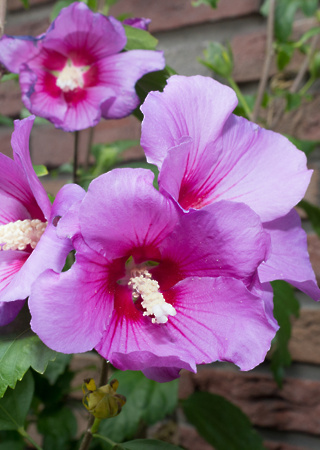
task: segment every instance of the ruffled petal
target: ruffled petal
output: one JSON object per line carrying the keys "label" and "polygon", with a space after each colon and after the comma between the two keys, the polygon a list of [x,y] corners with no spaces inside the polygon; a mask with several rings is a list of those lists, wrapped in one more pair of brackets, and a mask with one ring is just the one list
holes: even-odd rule
{"label": "ruffled petal", "polygon": [[98,343],[111,317],[113,306],[113,296],[106,288],[106,272],[105,267],[82,258],[82,263],[76,262],[69,271],[58,274],[51,271],[44,272],[33,285],[31,295],[29,299],[29,307],[32,315],[31,326],[34,331],[46,345],[55,350],[65,353],[75,353],[89,351]]}
{"label": "ruffled petal", "polygon": [[270,222],[264,223],[264,228],[270,234],[272,251],[270,257],[266,262],[262,263],[258,270],[260,281],[265,282],[276,280],[283,280],[288,282],[308,295],[315,300],[320,300],[320,291],[317,285],[316,279],[310,262],[307,247],[307,239],[305,231],[301,227],[301,221],[297,212],[293,210],[284,217]]}
{"label": "ruffled petal", "polygon": [[35,117],[31,116],[23,120],[18,120],[14,121],[14,130],[11,141],[15,163],[20,166],[24,173],[34,197],[34,202],[30,204],[29,209],[33,217],[34,218],[39,216],[39,212],[33,214],[33,211],[38,204],[43,214],[47,218],[49,218],[51,210],[51,205],[47,194],[33,168],[30,156],[29,145],[29,140],[31,131]]}
{"label": "ruffled petal", "polygon": [[177,221],[178,211],[173,202],[162,195],[152,186],[153,174],[150,170],[138,169],[116,169],[95,179],[91,184],[80,208],[80,227],[84,239],[89,246],[109,259],[124,257],[128,252],[135,248],[151,248],[156,249],[160,242],[171,233]]}
{"label": "ruffled petal", "polygon": [[162,52],[145,50],[132,50],[127,52],[109,56],[109,57],[99,61],[99,82],[111,87],[116,94],[114,102],[110,105],[110,101],[102,104],[102,116],[107,119],[116,119],[124,117],[130,114],[138,105],[140,101],[135,90],[135,84],[145,74],[151,72],[161,70],[165,67],[165,61]]}
{"label": "ruffled petal", "polygon": [[185,348],[195,360],[197,364],[203,364],[218,360],[232,362],[237,365],[243,370],[250,370],[263,361],[270,346],[275,333],[274,327],[270,325],[265,314],[264,305],[262,299],[250,293],[240,281],[229,278],[186,278],[172,288],[164,297],[173,305],[177,312],[176,316],[172,317],[168,323],[168,331],[176,346]]}
{"label": "ruffled petal", "polygon": [[58,51],[71,59],[75,65],[85,65],[90,64],[96,60],[121,51],[124,47],[127,41],[124,29],[121,23],[112,17],[107,17],[98,13],[94,13],[83,3],[77,2],[63,9],[54,21],[50,30],[47,34],[43,44],[45,48]]}
{"label": "ruffled petal", "polygon": [[67,110],[64,118],[63,123],[54,122],[57,127],[67,131],[72,131],[84,129],[95,126],[100,121],[101,115],[101,105],[104,100],[108,98],[108,102],[113,103],[116,96],[112,88],[101,86],[96,86],[84,90],[80,93],[79,97],[75,97],[73,101],[72,100],[67,103]]}
{"label": "ruffled petal", "polygon": [[39,53],[38,45],[42,38],[36,38],[29,36],[10,36],[4,35],[0,40],[0,60],[6,67],[10,71],[15,73],[19,73],[21,65],[25,63]]}
{"label": "ruffled petal", "polygon": [[168,83],[163,92],[150,92],[141,108],[145,118],[142,123],[142,131],[141,144],[144,149],[149,163],[156,164],[160,169],[169,149],[179,144],[181,137],[190,136],[193,140],[193,152],[197,155],[203,152],[209,143],[214,141],[220,134],[225,123],[237,104],[237,98],[234,91],[212,79],[200,76],[189,77],[179,76],[173,76],[169,78]]}
{"label": "ruffled petal", "polygon": [[[260,263],[265,260],[269,251],[269,237],[263,228],[258,216],[244,204],[238,204],[233,202],[221,201],[197,211],[192,211],[187,214],[183,214],[179,223],[166,239],[158,246],[162,257],[161,265],[151,270],[161,287],[168,289],[168,283],[172,277],[172,262],[175,262],[176,272],[180,274],[180,279],[192,276],[204,276],[217,277],[222,276],[231,277],[243,280],[246,284],[250,285]],[[164,261],[168,261],[168,267]]]}
{"label": "ruffled petal", "polygon": [[82,196],[82,188],[75,185],[65,185],[59,192],[53,205],[50,220],[43,234],[36,247],[32,252],[24,264],[10,283],[2,293],[1,301],[13,301],[19,299],[23,299],[30,295],[31,285],[41,273],[48,269],[52,269],[57,272],[61,271],[65,263],[66,258],[69,252],[74,249],[70,239],[60,239],[57,235],[57,218],[63,215],[71,206],[73,201],[79,199],[78,195]]}
{"label": "ruffled petal", "polygon": [[[161,368],[165,371],[173,371],[178,377],[178,373],[175,372],[177,367],[181,370],[183,368],[195,372],[196,368],[194,358],[188,353],[188,349],[185,349],[175,343],[167,327],[156,324],[152,324],[150,319],[143,316],[141,312],[137,310],[132,300],[130,291],[126,288],[121,289],[120,286],[117,290],[115,300],[115,308],[110,325],[107,328],[100,342],[95,348],[102,356],[110,361],[113,365],[121,370],[140,370],[144,371],[151,368]],[[158,374],[157,381],[163,381],[163,375]]]}

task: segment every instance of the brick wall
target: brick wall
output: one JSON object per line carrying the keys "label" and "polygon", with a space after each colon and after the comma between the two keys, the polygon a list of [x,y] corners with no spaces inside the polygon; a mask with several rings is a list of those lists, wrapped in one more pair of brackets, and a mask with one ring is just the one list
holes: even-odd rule
{"label": "brick wall", "polygon": [[[283,450],[320,449],[320,305],[313,302],[302,294],[297,293],[302,306],[300,318],[293,321],[293,333],[290,345],[293,361],[292,367],[288,369],[283,389],[279,390],[272,378],[266,362],[250,373],[240,373],[229,365],[219,364],[200,368],[198,374],[182,373],[180,396],[185,397],[194,390],[205,390],[224,395],[244,410],[265,437],[267,449]],[[150,17],[152,21],[150,29],[159,40],[159,47],[164,50],[167,62],[180,74],[189,75],[197,74],[210,75],[209,71],[198,63],[197,59],[210,40],[230,41],[234,54],[235,66],[234,75],[237,82],[248,92],[253,92],[256,87],[262,68],[266,38],[265,31],[265,21],[258,13],[260,5],[260,0],[221,0],[217,11],[206,7],[193,8],[190,0],[120,0],[112,8],[111,13],[116,16],[128,12],[135,16]],[[34,163],[54,167],[72,160],[73,135],[55,129],[50,125],[37,125],[32,132],[32,155]],[[49,24],[48,17],[54,2],[47,0],[31,0],[31,9],[26,11],[21,8],[20,0],[9,0],[7,21],[5,30],[6,34],[38,34],[45,30]],[[277,126],[278,131],[291,134],[301,139],[320,140],[320,101],[319,86],[315,85],[315,99],[305,103],[304,107],[285,116]],[[118,139],[140,139],[140,123],[133,117],[115,121],[101,121],[95,130],[94,143],[111,142]],[[22,107],[19,88],[14,82],[0,83],[0,113],[17,118]],[[179,443],[189,449],[200,448],[204,450],[212,448],[200,440],[193,429],[182,423],[180,428]],[[310,163],[315,172],[307,197],[312,203],[319,203],[319,177],[320,157],[319,148],[312,156]],[[318,281],[320,282],[320,241],[312,232],[308,237],[311,257]],[[10,155],[11,128],[0,126],[1,151]],[[297,19],[293,32],[298,36],[313,24],[311,19]],[[64,183],[64,179],[44,180],[45,187],[53,193]],[[88,132],[84,130],[81,134],[80,160],[84,161]],[[141,148],[136,148],[123,155],[129,159],[140,159],[144,156]],[[294,72],[301,62],[300,56],[296,54],[289,68]]]}

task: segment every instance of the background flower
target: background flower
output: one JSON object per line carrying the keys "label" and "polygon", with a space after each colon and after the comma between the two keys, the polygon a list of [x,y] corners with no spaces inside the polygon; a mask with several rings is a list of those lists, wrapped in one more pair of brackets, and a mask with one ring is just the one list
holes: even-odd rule
{"label": "background flower", "polygon": [[297,214],[292,208],[301,200],[307,188],[312,172],[307,170],[305,154],[298,150],[282,135],[261,128],[257,125],[243,118],[231,114],[237,103],[236,94],[229,88],[212,79],[199,76],[192,77],[172,76],[163,93],[153,92],[149,94],[141,108],[144,114],[141,142],[149,162],[157,165],[160,171],[159,178],[159,189],[170,195],[184,211],[201,208],[225,199],[246,204],[260,216],[266,230],[270,234],[272,245],[269,259],[263,263],[259,271],[260,281],[286,280],[317,300],[320,300],[320,292],[308,257],[306,237]]}
{"label": "background flower", "polygon": [[62,9],[59,15],[51,25],[46,33],[35,38],[28,36],[4,36],[0,41],[0,61],[11,71],[20,74],[20,84],[22,92],[22,99],[26,107],[34,114],[52,121],[56,127],[69,131],[80,130],[97,124],[102,116],[107,119],[115,119],[127,116],[139,105],[139,99],[135,91],[135,83],[146,73],[163,69],[165,64],[162,52],[143,50],[122,51],[126,43],[126,36],[122,24],[112,17],[108,17],[93,12],[83,3],[73,3],[69,7]]}
{"label": "background flower", "polygon": [[34,119],[32,116],[21,121],[14,121],[15,129],[12,136],[13,160],[0,153],[0,326],[11,322],[23,305],[23,301],[30,293],[31,284],[42,271],[51,268],[59,271],[63,268],[66,256],[72,248],[70,240],[57,238],[54,218],[62,216],[76,199],[80,198],[84,192],[78,185],[66,185],[59,192],[52,207],[47,195],[32,166],[29,151],[29,138]]}

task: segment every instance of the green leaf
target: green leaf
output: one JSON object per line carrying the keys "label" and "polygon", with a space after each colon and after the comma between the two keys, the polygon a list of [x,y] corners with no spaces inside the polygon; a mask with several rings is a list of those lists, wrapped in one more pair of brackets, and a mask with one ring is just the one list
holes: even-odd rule
{"label": "green leaf", "polygon": [[30,315],[27,306],[25,306],[14,321],[0,329],[0,397],[3,396],[8,386],[14,388],[18,380],[21,380],[31,366],[36,372],[43,373],[47,366],[48,362],[54,360],[56,356],[56,352],[48,348],[30,329]]}
{"label": "green leaf", "polygon": [[11,73],[6,74],[2,75],[1,79],[1,83],[2,82],[13,80],[18,82],[19,80],[19,74]]}
{"label": "green leaf", "polygon": [[[158,44],[158,40],[154,37],[147,31],[127,25],[123,25],[125,30],[127,38],[127,43],[125,47],[126,50],[141,49],[150,50],[154,50]],[[130,70],[130,67],[127,68]]]}
{"label": "green leaf", "polygon": [[299,317],[299,303],[295,297],[293,288],[287,283],[283,281],[275,281],[271,283],[274,291],[274,308],[273,313],[276,320],[277,320],[280,327],[273,341],[271,359],[271,369],[277,383],[281,388],[284,375],[284,369],[291,364],[291,356],[288,347],[291,334],[291,316]]}
{"label": "green leaf", "polygon": [[207,392],[196,392],[183,402],[183,409],[188,421],[196,427],[201,436],[205,439],[217,450],[260,450],[264,449],[262,439],[259,435],[253,428],[247,416],[237,407],[221,396],[212,394]]}
{"label": "green leaf", "polygon": [[[49,124],[49,121],[41,117],[37,116],[36,115],[34,122],[34,124],[42,125],[46,125]],[[20,112],[20,118],[23,119],[28,117],[32,114],[25,108],[21,108],[23,109]]]}
{"label": "green leaf", "polygon": [[37,176],[40,177],[47,175],[49,174],[47,167],[43,165],[33,165],[33,168]]}
{"label": "green leaf", "polygon": [[28,9],[30,5],[29,4],[29,0],[21,0],[22,5],[23,3],[24,8]]}
{"label": "green leaf", "polygon": [[320,145],[320,141],[312,141],[300,140],[292,136],[286,135],[285,135],[298,149],[302,151],[308,156]]}
{"label": "green leaf", "polygon": [[121,445],[124,449],[133,450],[174,450],[181,449],[181,448],[169,443],[157,440],[149,439],[139,439],[135,440],[122,443]]}
{"label": "green leaf", "polygon": [[226,47],[218,42],[210,42],[207,47],[203,52],[204,56],[204,59],[199,59],[199,62],[213,71],[219,75],[227,78],[231,76],[233,69],[233,56],[232,51],[230,45]]}
{"label": "green leaf", "polygon": [[8,389],[5,395],[0,400],[0,430],[17,430],[24,427],[25,419],[30,407],[34,390],[34,382],[30,370],[21,381],[17,385],[15,389]]}
{"label": "green leaf", "polygon": [[13,125],[13,120],[6,116],[0,114],[0,125],[9,126],[13,127],[14,123]]}
{"label": "green leaf", "polygon": [[[251,94],[249,94],[243,96],[251,111],[252,111],[255,103],[256,96]],[[235,109],[233,113],[236,115],[241,116],[247,118],[247,116],[246,112],[243,107],[241,103],[239,102]],[[264,100],[264,104],[268,103],[267,102],[267,97],[265,97]]]}
{"label": "green leaf", "polygon": [[319,0],[301,0],[301,8],[303,12],[306,16],[310,16],[314,15],[319,7]]}
{"label": "green leaf", "polygon": [[158,383],[145,377],[141,372],[131,371],[116,371],[112,376],[119,381],[119,387],[117,392],[125,396],[127,401],[121,412],[117,417],[106,420],[101,423],[99,430],[99,434],[104,435],[116,442],[120,442],[128,438],[132,438],[135,434],[141,422],[150,425],[162,419],[168,414],[172,413],[177,404],[177,393],[178,385],[177,380],[167,383]]}
{"label": "green leaf", "polygon": [[301,105],[301,94],[297,93],[286,92],[285,95],[287,103],[286,106],[286,112],[290,111],[297,108]]}
{"label": "green leaf", "polygon": [[301,200],[298,205],[300,207],[306,212],[314,230],[319,237],[320,237],[320,208],[317,206],[310,203],[305,200]]}
{"label": "green leaf", "polygon": [[64,372],[66,368],[69,364],[72,358],[72,355],[58,353],[55,355],[57,355],[54,361],[50,361],[48,364],[47,368],[44,373],[44,375],[47,379],[49,381],[50,385],[54,385],[56,382],[59,376]]}
{"label": "green leaf", "polygon": [[196,0],[192,2],[192,5],[195,7],[197,7],[201,5],[205,5],[209,6],[214,9],[217,8],[219,0]]}
{"label": "green leaf", "polygon": [[294,52],[294,45],[291,43],[280,43],[276,46],[277,58],[277,66],[280,71],[284,70],[284,69],[289,63],[290,62]]}
{"label": "green leaf", "polygon": [[99,144],[93,145],[92,149],[92,153],[95,158],[95,167],[92,173],[92,177],[95,178],[101,174],[106,172],[112,168],[119,160],[119,156],[125,151],[140,144],[138,140],[120,140],[107,144]]}
{"label": "green leaf", "polygon": [[320,27],[318,26],[319,27],[314,27],[310,29],[302,35],[302,37],[293,45],[296,47],[300,47],[304,44],[312,37],[320,33]]}
{"label": "green leaf", "polygon": [[72,411],[67,407],[60,405],[54,409],[50,408],[44,409],[39,416],[37,427],[39,432],[44,436],[44,448],[47,450],[65,449],[67,443],[74,437],[77,431],[77,421]]}
{"label": "green leaf", "polygon": [[309,69],[312,77],[315,78],[319,78],[320,76],[320,52],[318,51],[316,51],[313,55],[311,60]]}
{"label": "green leaf", "polygon": [[0,450],[24,450],[25,446],[24,442],[22,441],[13,440],[8,441],[2,443],[0,443]]}

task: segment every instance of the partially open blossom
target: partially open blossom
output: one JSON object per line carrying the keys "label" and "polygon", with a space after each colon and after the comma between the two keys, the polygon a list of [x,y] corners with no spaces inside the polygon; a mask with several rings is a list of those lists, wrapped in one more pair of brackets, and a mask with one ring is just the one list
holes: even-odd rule
{"label": "partially open blossom", "polygon": [[44,272],[33,285],[29,305],[32,317],[31,326],[47,346],[64,353],[84,352],[94,348],[120,370],[141,370],[149,377],[159,381],[167,381],[177,377],[181,368],[196,371],[196,364],[208,363],[217,360],[233,362],[246,371],[263,361],[276,328],[266,316],[264,302],[257,290],[251,290],[257,275],[257,267],[266,259],[270,244],[269,234],[264,231],[259,218],[246,204],[223,201],[185,215],[173,201],[156,190],[152,185],[153,173],[143,169],[116,169],[95,179],[91,184],[83,200],[59,221],[58,233],[72,238],[76,251],[76,260],[70,270],[59,274],[51,270]]}
{"label": "partially open blossom", "polygon": [[84,191],[79,186],[68,185],[60,190],[52,207],[43,187],[35,173],[31,163],[29,151],[29,136],[35,117],[30,117],[21,121],[15,121],[15,129],[12,136],[13,160],[0,153],[0,326],[4,325],[12,321],[18,313],[30,292],[31,284],[42,271],[51,268],[58,271],[62,269],[67,255],[72,248],[70,242],[66,239],[57,238],[54,217],[58,218],[64,214],[75,200],[80,199]]}
{"label": "partially open blossom", "polygon": [[280,279],[289,282],[309,295],[316,300],[320,300],[320,292],[308,257],[306,236],[294,207],[303,197],[309,183],[312,172],[306,169],[306,156],[282,135],[263,129],[243,118],[231,114],[237,103],[236,94],[229,88],[212,79],[199,76],[192,77],[172,76],[163,92],[153,92],[149,94],[141,108],[144,114],[141,142],[149,162],[157,165],[160,171],[159,178],[160,190],[173,198],[184,211],[198,210],[206,206],[224,200],[246,204],[259,215],[265,229],[271,237],[271,251],[266,262],[259,267],[259,278],[262,283]]}
{"label": "partially open blossom", "polygon": [[136,17],[132,17],[125,19],[123,22],[123,24],[133,26],[131,27],[138,28],[144,30],[148,30],[148,27],[151,21],[151,19]]}
{"label": "partially open blossom", "polygon": [[107,17],[98,13],[94,13],[83,3],[76,2],[63,9],[45,34],[37,37],[23,36],[4,36],[0,41],[0,61],[11,71],[20,74],[20,84],[22,92],[22,99],[26,107],[34,114],[52,121],[56,127],[69,131],[80,130],[97,124],[102,116],[107,119],[115,119],[127,116],[139,105],[139,99],[135,91],[135,83],[146,73],[163,69],[165,64],[162,52],[143,50],[122,51],[127,41],[124,28],[121,23],[112,17]]}

